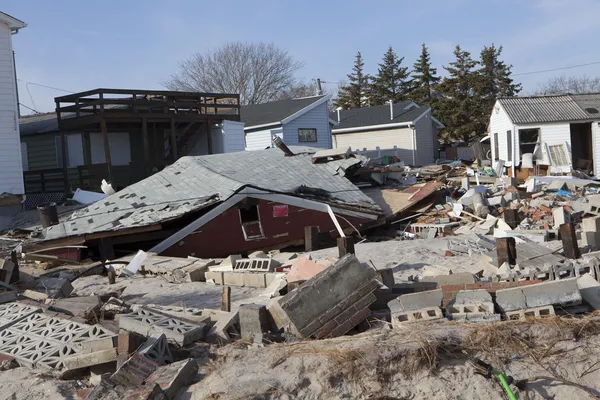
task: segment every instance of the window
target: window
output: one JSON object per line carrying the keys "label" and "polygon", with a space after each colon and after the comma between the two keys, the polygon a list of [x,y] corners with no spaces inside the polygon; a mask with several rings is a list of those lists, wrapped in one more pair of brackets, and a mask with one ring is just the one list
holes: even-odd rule
{"label": "window", "polygon": [[549,157],[551,162],[551,165],[556,166],[566,166],[570,165],[568,151],[566,145],[561,144],[559,145],[552,145],[548,146]]}
{"label": "window", "polygon": [[[69,134],[65,136],[65,142],[67,158],[67,167],[71,168],[84,165],[82,134]],[[61,168],[63,165],[62,143],[61,136],[55,136],[55,142],[57,161],[57,167]]]}
{"label": "window", "polygon": [[507,146],[508,152],[507,157],[507,161],[512,161],[513,146],[512,139],[512,133],[509,129],[507,132]]}
{"label": "window", "polygon": [[299,128],[298,131],[298,138],[299,142],[317,142],[317,130],[313,128]]}
{"label": "window", "polygon": [[[109,132],[108,136],[111,165],[116,166],[128,165],[131,161],[131,155],[129,133],[125,132]],[[106,163],[104,148],[104,140],[102,132],[95,132],[90,134],[91,158],[91,164],[102,164]]]}
{"label": "window", "polygon": [[523,129],[519,130],[519,139],[520,155],[528,153],[534,153],[537,145],[539,144],[539,128],[533,129]]}
{"label": "window", "polygon": [[248,199],[245,204],[239,208],[240,220],[244,236],[247,241],[249,240],[265,238],[260,220],[260,218],[258,206],[258,202]]}
{"label": "window", "polygon": [[22,167],[23,171],[27,171],[29,170],[28,166],[28,162],[27,143],[25,142],[21,142],[21,149]]}
{"label": "window", "polygon": [[499,160],[499,144],[498,133],[494,133],[494,149],[495,155],[494,159],[497,160]]}

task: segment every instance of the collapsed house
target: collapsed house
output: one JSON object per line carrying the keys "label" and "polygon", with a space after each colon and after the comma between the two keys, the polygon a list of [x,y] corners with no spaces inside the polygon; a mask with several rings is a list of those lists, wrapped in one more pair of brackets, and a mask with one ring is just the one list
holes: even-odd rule
{"label": "collapsed house", "polygon": [[[42,248],[82,244],[105,251],[147,249],[164,255],[206,257],[225,257],[233,253],[245,253],[260,249],[274,249],[304,244],[304,226],[316,226],[321,233],[328,233],[331,239],[376,223],[382,210],[346,178],[362,164],[360,159],[350,158],[312,163],[314,150],[298,147],[284,148],[287,154],[278,149],[182,158],[172,165],[146,179],[73,213],[70,217],[47,229],[36,245]],[[104,254],[102,258],[114,258]]]}

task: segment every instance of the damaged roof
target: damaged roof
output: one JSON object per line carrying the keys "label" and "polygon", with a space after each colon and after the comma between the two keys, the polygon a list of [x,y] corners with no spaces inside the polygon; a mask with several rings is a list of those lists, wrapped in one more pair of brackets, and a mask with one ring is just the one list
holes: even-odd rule
{"label": "damaged roof", "polygon": [[574,94],[524,97],[510,97],[497,99],[502,106],[514,124],[526,124],[531,123],[554,122],[578,121],[594,119],[600,119],[600,93],[591,93],[589,94]]}
{"label": "damaged roof", "polygon": [[[290,146],[295,155],[287,158],[278,148],[255,151],[180,158],[177,162],[161,171],[106,198],[77,211],[64,221],[47,229],[44,240],[52,240],[60,238],[155,225],[224,201],[245,187],[250,186],[266,191],[286,194],[350,208],[349,213],[361,212],[378,215],[382,210],[357,187],[345,178],[345,170],[360,163],[360,159],[355,158],[312,164],[312,156],[317,149]],[[336,209],[336,213],[346,213],[346,210]]]}

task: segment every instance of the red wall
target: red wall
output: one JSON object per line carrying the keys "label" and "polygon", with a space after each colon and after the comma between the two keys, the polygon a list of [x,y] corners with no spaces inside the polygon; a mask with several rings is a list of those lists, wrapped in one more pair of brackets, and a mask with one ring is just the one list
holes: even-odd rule
{"label": "red wall", "polygon": [[[291,242],[297,240],[304,240],[304,226],[319,226],[320,232],[330,232],[332,238],[339,236],[330,217],[327,213],[288,206],[288,216],[273,217],[273,207],[281,204],[260,199],[258,207],[264,238],[260,239],[246,240],[243,233],[238,209],[242,202],[226,211],[195,232],[185,238],[165,251],[161,255],[184,257],[191,255],[202,258],[222,258],[232,254],[237,254],[267,248],[280,243]],[[371,222],[369,220],[345,217],[359,230],[361,223]],[[349,226],[344,220],[338,219],[343,229]]]}

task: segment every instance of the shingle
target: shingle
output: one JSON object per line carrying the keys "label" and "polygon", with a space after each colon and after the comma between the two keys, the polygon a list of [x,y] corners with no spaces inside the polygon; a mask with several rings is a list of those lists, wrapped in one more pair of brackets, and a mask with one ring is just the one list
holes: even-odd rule
{"label": "shingle", "polygon": [[245,128],[250,128],[253,126],[263,125],[272,123],[275,124],[290,116],[308,106],[321,99],[326,96],[315,96],[304,98],[283,100],[254,105],[242,106],[240,112],[241,121],[245,123]]}
{"label": "shingle", "polygon": [[[393,124],[412,121],[423,114],[428,109],[420,107],[416,107],[407,108],[414,102],[408,101],[404,101],[399,103],[395,103],[393,107],[395,117],[391,120],[390,110],[390,106],[386,105],[345,110],[340,110],[340,120],[337,126],[334,127],[334,131],[341,129],[354,128],[388,124]],[[330,118],[335,121],[338,121],[337,112],[331,113]]]}
{"label": "shingle", "polygon": [[[315,196],[298,193],[300,188],[304,187],[323,190],[328,196],[316,199],[330,203],[350,205],[373,214],[381,213],[379,207],[356,186],[338,172],[338,168],[346,169],[359,163],[359,159],[336,160],[329,163],[312,164],[312,155],[317,150],[290,146],[295,156],[287,157],[278,149],[273,149],[181,158],[173,165],[96,203],[75,212],[66,220],[55,226],[48,228],[45,239],[51,240],[63,237],[152,225],[160,221],[168,221],[226,200],[245,186],[252,186],[266,191],[290,194],[298,197],[315,198]],[[144,196],[144,203],[138,200]]]}

